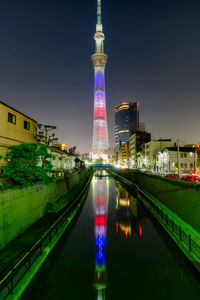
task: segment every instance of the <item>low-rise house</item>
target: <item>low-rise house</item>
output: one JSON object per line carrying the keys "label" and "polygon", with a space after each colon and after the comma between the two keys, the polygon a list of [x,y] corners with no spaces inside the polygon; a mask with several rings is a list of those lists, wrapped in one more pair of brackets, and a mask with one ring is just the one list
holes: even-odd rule
{"label": "low-rise house", "polygon": [[[0,155],[4,157],[12,145],[16,145],[22,143],[37,143],[37,122],[28,116],[19,111],[12,107],[1,101],[0,102]],[[2,159],[0,162],[0,166],[5,165],[5,161]]]}
{"label": "low-rise house", "polygon": [[145,144],[144,157],[143,164],[144,162],[144,167],[151,170],[158,171],[157,161],[158,159],[158,153],[163,151],[166,147],[171,147],[175,146],[175,143],[169,139],[160,139],[158,140],[154,140],[149,142]]}
{"label": "low-rise house", "polygon": [[[159,153],[158,160],[158,170],[159,172],[168,173],[178,173],[178,156],[177,147],[168,147],[163,150],[163,151]],[[179,151],[180,169],[180,174],[188,174],[191,172],[195,172],[196,174],[197,162],[197,157],[196,148],[192,147],[179,147]]]}
{"label": "low-rise house", "polygon": [[53,170],[56,171],[63,172],[67,170],[72,171],[75,167],[75,162],[76,156],[74,155],[72,155],[66,152],[54,147],[49,147],[50,150],[52,155],[51,162],[53,166]]}

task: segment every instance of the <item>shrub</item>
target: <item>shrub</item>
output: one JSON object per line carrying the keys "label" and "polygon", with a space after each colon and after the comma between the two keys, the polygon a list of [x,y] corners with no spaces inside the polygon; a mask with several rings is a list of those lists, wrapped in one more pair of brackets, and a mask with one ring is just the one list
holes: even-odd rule
{"label": "shrub", "polygon": [[15,146],[12,146],[10,151],[9,151],[4,159],[8,162],[6,166],[2,167],[2,171],[0,176],[3,180],[4,187],[7,187],[17,185],[23,187],[31,186],[37,183],[40,184],[46,184],[50,183],[54,181],[54,177],[51,176],[52,166],[51,162],[49,160],[52,155],[48,151],[46,146],[44,145],[33,143],[23,143]]}

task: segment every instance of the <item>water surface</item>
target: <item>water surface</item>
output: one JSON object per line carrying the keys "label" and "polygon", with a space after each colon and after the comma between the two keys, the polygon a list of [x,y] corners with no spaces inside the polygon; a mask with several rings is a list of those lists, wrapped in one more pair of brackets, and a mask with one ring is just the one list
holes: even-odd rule
{"label": "water surface", "polygon": [[176,246],[161,227],[139,202],[135,196],[131,195],[120,185],[111,178],[104,176],[93,176],[88,196],[84,206],[71,232],[65,234],[26,293],[24,299],[99,299],[193,299],[200,299],[200,286],[190,265]]}

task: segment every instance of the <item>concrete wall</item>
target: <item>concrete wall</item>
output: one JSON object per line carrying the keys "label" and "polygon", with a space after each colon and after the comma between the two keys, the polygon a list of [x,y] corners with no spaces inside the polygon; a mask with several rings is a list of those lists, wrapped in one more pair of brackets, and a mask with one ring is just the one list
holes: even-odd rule
{"label": "concrete wall", "polygon": [[192,226],[197,230],[200,231],[200,184],[191,183],[178,181],[173,179],[163,178],[159,176],[152,175],[135,172],[134,174],[132,171],[132,181],[136,183],[138,186],[152,195],[171,210],[175,213],[186,222]]}
{"label": "concrete wall", "polygon": [[72,173],[66,180],[63,178],[58,179],[53,183],[47,186],[39,185],[35,186],[31,188],[23,189],[14,188],[4,191],[0,191],[0,249],[4,247],[7,243],[20,234],[24,232],[27,228],[38,220],[42,217],[47,213],[47,204],[51,203],[52,204],[56,202],[61,197],[67,194],[71,190],[78,184],[79,180],[83,178],[86,174],[86,170],[84,169],[81,171]]}

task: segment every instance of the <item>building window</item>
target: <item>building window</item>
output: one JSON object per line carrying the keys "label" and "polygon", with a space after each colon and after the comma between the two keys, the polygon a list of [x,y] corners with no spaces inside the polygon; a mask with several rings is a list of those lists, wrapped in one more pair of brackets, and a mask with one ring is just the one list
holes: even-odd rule
{"label": "building window", "polygon": [[8,122],[13,123],[11,124],[16,124],[16,116],[10,113],[8,113]]}
{"label": "building window", "polygon": [[190,169],[193,169],[193,163],[190,163]]}
{"label": "building window", "polygon": [[183,168],[183,163],[181,163],[181,168]]}
{"label": "building window", "polygon": [[187,157],[187,153],[184,153],[184,157],[186,158]]}
{"label": "building window", "polygon": [[187,163],[183,164],[185,165],[185,169],[187,169]]}
{"label": "building window", "polygon": [[26,130],[30,130],[30,123],[24,120],[24,127]]}
{"label": "building window", "polygon": [[183,153],[181,153],[181,158],[183,158]]}

